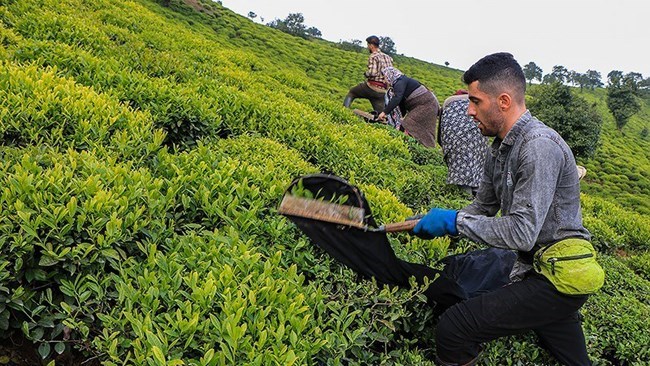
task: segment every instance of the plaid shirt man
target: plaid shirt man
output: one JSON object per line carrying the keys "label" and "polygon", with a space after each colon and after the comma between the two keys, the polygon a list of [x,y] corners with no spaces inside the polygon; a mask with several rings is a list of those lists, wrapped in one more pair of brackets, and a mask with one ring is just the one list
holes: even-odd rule
{"label": "plaid shirt man", "polygon": [[375,52],[371,53],[368,60],[368,69],[364,74],[368,81],[371,82],[382,83],[384,88],[386,88],[386,81],[382,74],[381,75],[381,70],[389,66],[393,66],[393,62],[392,58],[388,55],[382,52],[379,49]]}

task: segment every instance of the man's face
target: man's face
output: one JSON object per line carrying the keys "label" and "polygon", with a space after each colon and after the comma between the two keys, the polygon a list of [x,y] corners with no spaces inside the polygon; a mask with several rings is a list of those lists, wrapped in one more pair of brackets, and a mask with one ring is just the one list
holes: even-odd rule
{"label": "man's face", "polygon": [[497,136],[505,124],[505,117],[499,109],[496,98],[479,90],[479,81],[475,81],[468,85],[469,98],[468,115],[474,119],[478,123],[478,127],[482,134],[490,137]]}
{"label": "man's face", "polygon": [[372,45],[369,43],[367,43],[367,49],[369,53],[372,53],[373,49]]}

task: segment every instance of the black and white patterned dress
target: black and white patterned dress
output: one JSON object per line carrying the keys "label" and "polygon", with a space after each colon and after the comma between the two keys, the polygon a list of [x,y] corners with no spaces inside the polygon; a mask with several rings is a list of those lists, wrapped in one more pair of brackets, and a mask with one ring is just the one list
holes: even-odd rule
{"label": "black and white patterned dress", "polygon": [[482,135],[476,123],[467,113],[469,101],[466,95],[459,98],[454,97],[446,103],[441,117],[440,140],[445,162],[448,168],[447,183],[461,186],[478,187],[480,182],[486,153],[488,149],[488,138]]}

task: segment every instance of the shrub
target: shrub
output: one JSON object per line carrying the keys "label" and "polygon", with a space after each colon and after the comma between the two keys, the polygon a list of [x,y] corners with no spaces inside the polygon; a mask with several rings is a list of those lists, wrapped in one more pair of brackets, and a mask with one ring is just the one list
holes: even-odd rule
{"label": "shrub", "polygon": [[95,314],[106,309],[111,301],[110,282],[106,274],[119,271],[121,260],[140,257],[137,243],[148,238],[154,242],[164,239],[165,233],[162,229],[168,226],[164,196],[159,193],[163,182],[129,164],[119,164],[113,159],[100,159],[92,153],[68,151],[63,155],[48,148],[34,148],[6,152],[5,156],[13,164],[3,163],[1,175],[3,189],[0,201],[3,213],[1,219],[0,246],[0,302],[3,306],[0,316],[0,324],[6,336],[19,329],[31,340],[39,345],[39,351],[44,358],[50,353],[50,343],[59,354],[74,344],[85,345],[96,325]]}
{"label": "shrub", "polygon": [[[368,55],[343,51],[322,40],[304,41],[250,22],[215,4],[202,1],[203,13],[174,1],[168,9],[150,1],[6,0],[0,8],[0,118],[4,140],[0,150],[1,207],[5,215],[0,218],[0,336],[23,331],[45,358],[77,349],[105,364],[430,364],[435,355],[432,311],[420,300],[421,287],[409,290],[381,287],[345,268],[313,244],[275,210],[286,185],[300,174],[328,171],[346,178],[364,190],[379,222],[396,221],[434,206],[459,208],[468,203],[444,183],[445,169],[438,149],[424,149],[399,132],[361,122],[340,104],[348,88],[360,80]],[[623,140],[606,125],[602,147],[587,165],[589,173],[582,187],[607,199],[583,194],[584,219],[602,253],[645,251],[648,241],[647,217],[633,213],[648,207],[643,198],[650,194],[646,160],[647,143],[635,137]],[[639,271],[643,259],[621,263],[603,257],[610,284],[587,304],[586,325],[589,346],[596,363],[634,363],[634,354],[645,357],[647,307],[646,285],[629,268]],[[399,258],[436,267],[441,256],[477,248],[474,242],[444,238],[425,242],[403,233],[388,236]],[[490,342],[484,361],[496,364],[551,363],[550,358],[527,335]],[[396,55],[395,64],[436,92],[440,100],[462,86],[459,71]],[[642,118],[631,118],[630,128],[641,130]],[[593,101],[604,93],[598,90],[582,94]],[[611,309],[622,313],[627,305],[635,307],[623,316],[612,315]]]}
{"label": "shrub", "polygon": [[531,111],[536,117],[559,133],[571,148],[576,158],[589,158],[594,155],[599,142],[602,125],[602,118],[596,109],[594,105],[590,105],[583,99],[573,94],[568,86],[556,81],[556,83],[541,85],[531,93],[533,97],[528,104]]}
{"label": "shrub", "polygon": [[62,150],[70,148],[76,150],[104,150],[106,155],[119,155],[123,159],[130,159],[144,161],[160,149],[164,136],[161,131],[153,130],[152,122],[149,115],[132,111],[109,98],[95,93],[92,89],[78,86],[74,82],[57,77],[52,69],[40,70],[33,66],[24,68],[19,67],[3,62],[4,72],[0,74],[0,129],[3,145],[21,147],[28,145],[44,144],[57,147]]}

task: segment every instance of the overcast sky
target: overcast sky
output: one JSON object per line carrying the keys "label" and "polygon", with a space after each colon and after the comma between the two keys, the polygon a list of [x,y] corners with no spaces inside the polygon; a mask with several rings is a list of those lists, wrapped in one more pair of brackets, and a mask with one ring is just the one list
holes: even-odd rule
{"label": "overcast sky", "polygon": [[522,66],[533,60],[545,73],[550,73],[554,65],[562,65],[568,69],[583,73],[590,69],[600,72],[605,83],[609,71],[638,72],[645,78],[650,77],[650,0],[466,0],[462,1],[410,0],[221,0],[224,6],[242,15],[252,11],[259,15],[254,21],[268,23],[275,19],[285,19],[289,13],[303,13],[307,27],[317,27],[322,33],[322,38],[333,42],[356,39],[364,41],[368,35],[388,36],[394,41],[397,53],[442,65],[448,61],[453,68],[465,70],[481,57],[494,52],[506,51],[512,53]]}

